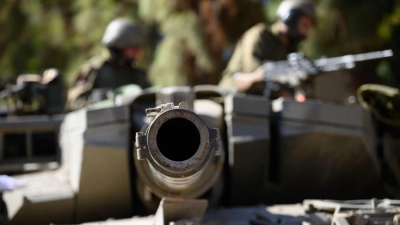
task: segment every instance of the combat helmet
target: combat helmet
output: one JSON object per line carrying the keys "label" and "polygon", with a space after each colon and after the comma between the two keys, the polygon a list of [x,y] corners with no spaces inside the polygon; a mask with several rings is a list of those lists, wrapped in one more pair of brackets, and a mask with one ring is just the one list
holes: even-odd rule
{"label": "combat helmet", "polygon": [[307,0],[284,0],[279,6],[277,12],[277,16],[288,25],[294,23],[292,22],[297,22],[297,19],[301,16],[307,16],[311,18],[313,21],[315,25],[316,21],[316,16],[315,7],[312,3]]}
{"label": "combat helmet", "polygon": [[112,21],[107,27],[105,31],[104,35],[102,39],[102,44],[108,48],[118,49],[122,49],[128,47],[137,46],[139,47],[143,45],[144,41],[144,31],[142,27],[130,19],[124,18],[119,18]]}
{"label": "combat helmet", "polygon": [[287,25],[288,29],[286,34],[290,41],[291,48],[295,49],[298,43],[306,38],[304,35],[299,32],[298,25],[300,18],[304,16],[308,16],[312,20],[315,25],[316,23],[316,17],[315,8],[313,4],[307,0],[284,0],[278,8],[277,13],[277,17],[283,21]]}

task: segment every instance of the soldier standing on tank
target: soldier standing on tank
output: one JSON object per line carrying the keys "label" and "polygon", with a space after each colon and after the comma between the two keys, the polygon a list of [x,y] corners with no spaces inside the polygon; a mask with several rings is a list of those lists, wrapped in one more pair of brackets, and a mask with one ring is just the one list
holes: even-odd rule
{"label": "soldier standing on tank", "polygon": [[68,94],[68,98],[67,107],[72,110],[82,108],[91,103],[90,96],[93,96],[96,91],[114,89],[127,84],[134,84],[138,85],[142,88],[147,88],[149,85],[145,72],[138,68],[138,62],[143,60],[144,55],[143,46],[145,37],[143,28],[132,20],[124,18],[119,18],[112,21],[107,27],[101,42],[108,50],[109,54],[105,57],[94,57],[82,67],[77,77],[73,87]]}
{"label": "soldier standing on tank", "polygon": [[311,29],[315,26],[316,21],[315,6],[306,0],[284,0],[280,5],[277,11],[277,21],[270,27],[263,23],[258,24],[247,30],[237,44],[233,55],[229,62],[227,67],[223,72],[222,79],[218,85],[225,87],[235,87],[240,92],[251,94],[263,94],[265,87],[263,80],[263,71],[260,66],[267,61],[273,61],[286,60],[288,54],[297,51],[297,47],[300,41],[304,40],[309,34]]}

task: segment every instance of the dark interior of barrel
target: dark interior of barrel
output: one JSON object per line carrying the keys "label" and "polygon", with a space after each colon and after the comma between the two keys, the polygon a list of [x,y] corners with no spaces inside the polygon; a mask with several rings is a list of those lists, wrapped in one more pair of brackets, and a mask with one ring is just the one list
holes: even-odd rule
{"label": "dark interior of barrel", "polygon": [[199,147],[200,143],[200,134],[196,126],[190,121],[186,119],[182,118],[174,118],[169,120],[162,124],[157,134],[157,145],[160,151],[164,156],[170,160],[175,161],[183,161],[188,159],[194,155],[197,151]]}

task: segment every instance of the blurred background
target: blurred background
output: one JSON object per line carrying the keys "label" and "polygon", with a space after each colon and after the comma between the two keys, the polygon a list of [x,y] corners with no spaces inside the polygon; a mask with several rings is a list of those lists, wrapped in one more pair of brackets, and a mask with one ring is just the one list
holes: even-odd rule
{"label": "blurred background", "polygon": [[[13,78],[22,73],[40,73],[47,68],[55,67],[60,70],[68,84],[72,82],[81,65],[89,58],[104,51],[100,41],[108,23],[118,17],[128,17],[136,19],[146,25],[149,37],[146,49],[148,62],[141,66],[149,70],[150,81],[155,74],[161,73],[167,76],[174,73],[184,73],[197,78],[199,74],[211,84],[216,84],[232,53],[236,42],[245,31],[256,23],[266,21],[271,24],[275,18],[275,11],[281,0],[118,0],[105,0],[101,1],[89,0],[82,1],[76,0],[8,0],[0,2],[0,80]],[[400,0],[313,0],[317,7],[318,24],[312,35],[301,45],[301,49],[309,58],[329,57],[388,49],[392,49],[395,57],[358,63],[355,69],[348,71],[352,81],[352,89],[356,90],[363,83],[379,83],[399,88],[400,58]]]}

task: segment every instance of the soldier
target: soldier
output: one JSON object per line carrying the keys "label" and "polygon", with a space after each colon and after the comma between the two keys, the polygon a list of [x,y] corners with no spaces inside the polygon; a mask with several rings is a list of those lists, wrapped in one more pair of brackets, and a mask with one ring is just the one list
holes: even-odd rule
{"label": "soldier", "polygon": [[119,18],[112,21],[107,27],[101,42],[108,50],[109,54],[105,57],[95,57],[82,67],[78,75],[73,88],[69,91],[68,98],[67,107],[72,110],[81,108],[91,103],[90,96],[93,96],[97,90],[105,90],[114,89],[123,85],[132,84],[136,84],[143,88],[147,88],[149,85],[145,73],[137,67],[139,61],[143,60],[144,53],[142,49],[144,42],[144,32],[143,28],[130,19]]}
{"label": "soldier", "polygon": [[286,60],[288,54],[297,50],[298,43],[307,37],[311,29],[316,24],[315,6],[306,0],[284,0],[280,5],[277,11],[277,20],[270,28],[262,23],[254,26],[244,33],[241,39],[236,46],[234,53],[228,64],[227,68],[224,70],[222,79],[218,85],[225,87],[236,87],[239,92],[244,92],[250,94],[263,94],[264,87],[263,80],[263,71],[260,66],[266,61],[273,61]]}

